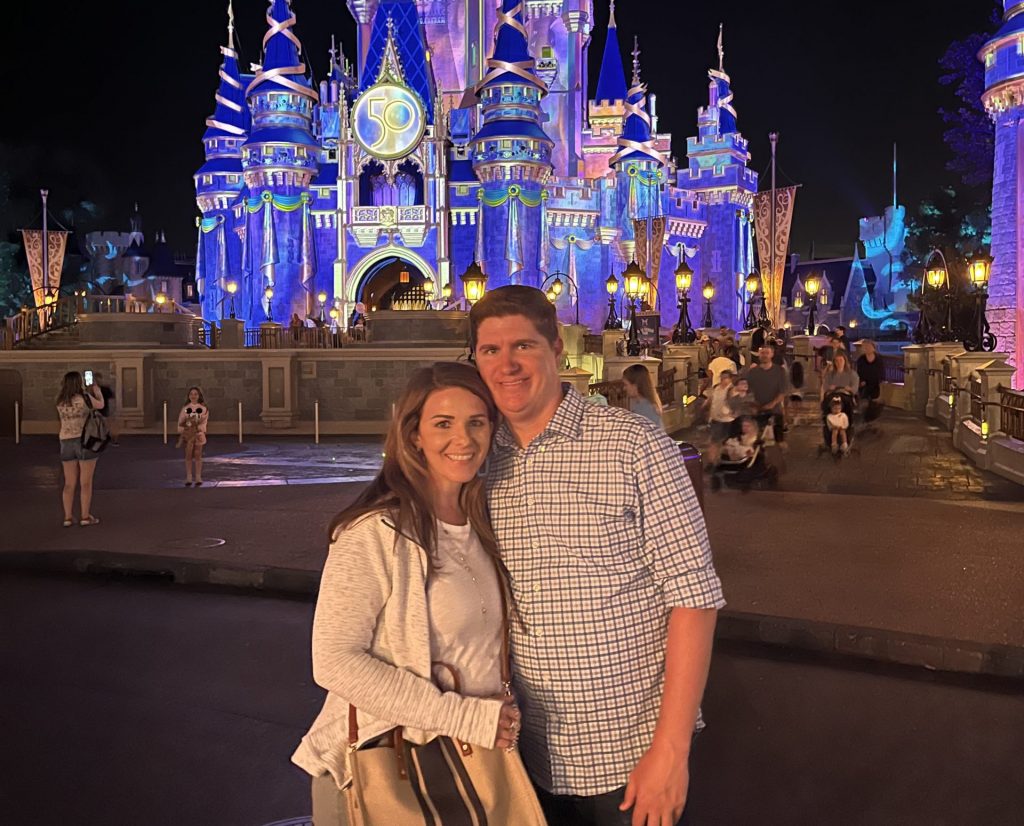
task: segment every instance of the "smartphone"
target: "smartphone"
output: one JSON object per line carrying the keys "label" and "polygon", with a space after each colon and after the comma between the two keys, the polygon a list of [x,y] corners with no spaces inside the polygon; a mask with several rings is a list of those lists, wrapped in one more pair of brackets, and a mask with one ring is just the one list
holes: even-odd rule
{"label": "smartphone", "polygon": [[93,383],[93,371],[87,369],[84,373],[84,381],[86,386],[91,386]]}

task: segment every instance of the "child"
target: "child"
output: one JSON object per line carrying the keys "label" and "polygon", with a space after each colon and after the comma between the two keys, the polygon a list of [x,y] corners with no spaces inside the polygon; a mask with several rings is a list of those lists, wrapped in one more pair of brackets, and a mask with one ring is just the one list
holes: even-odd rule
{"label": "child", "polygon": [[713,470],[718,462],[722,444],[731,435],[736,414],[733,409],[731,403],[734,372],[728,368],[720,372],[720,382],[711,390],[709,408],[710,432],[710,441],[707,452],[709,470]]}
{"label": "child", "polygon": [[759,435],[759,431],[756,421],[750,417],[744,417],[741,421],[741,429],[739,435],[726,440],[723,447],[726,456],[730,461],[739,462],[751,458],[754,454]]}
{"label": "child", "polygon": [[831,402],[826,419],[831,435],[831,446],[833,454],[838,454],[841,448],[843,455],[849,454],[849,445],[847,439],[847,430],[849,426],[848,416],[843,412],[842,403],[839,399],[835,399]]}

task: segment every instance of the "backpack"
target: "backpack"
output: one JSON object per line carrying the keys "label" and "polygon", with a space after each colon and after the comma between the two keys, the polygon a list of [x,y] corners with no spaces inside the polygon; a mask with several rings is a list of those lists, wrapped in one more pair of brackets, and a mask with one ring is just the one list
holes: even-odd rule
{"label": "backpack", "polygon": [[98,454],[104,450],[111,438],[108,424],[104,416],[97,410],[92,408],[92,403],[86,395],[85,400],[90,410],[82,431],[81,441],[84,448]]}

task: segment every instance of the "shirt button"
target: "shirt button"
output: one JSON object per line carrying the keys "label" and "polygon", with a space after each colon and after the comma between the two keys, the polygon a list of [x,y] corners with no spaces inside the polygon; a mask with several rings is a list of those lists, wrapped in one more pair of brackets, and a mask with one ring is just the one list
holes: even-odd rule
{"label": "shirt button", "polygon": [[541,587],[540,583],[534,583],[533,588],[534,593],[538,593],[541,591]]}
{"label": "shirt button", "polygon": [[532,506],[536,503],[535,502],[534,498],[530,497],[528,497],[526,501],[528,505]]}
{"label": "shirt button", "polygon": [[543,629],[538,628],[536,629],[535,629],[533,633],[535,637],[539,638],[543,637]]}

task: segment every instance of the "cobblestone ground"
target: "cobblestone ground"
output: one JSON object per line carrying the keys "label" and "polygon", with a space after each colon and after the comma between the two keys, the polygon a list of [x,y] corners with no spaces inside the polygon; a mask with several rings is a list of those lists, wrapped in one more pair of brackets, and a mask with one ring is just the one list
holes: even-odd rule
{"label": "cobblestone ground", "polygon": [[[769,460],[780,466],[779,491],[931,498],[943,500],[972,500],[1010,502],[1024,502],[1024,487],[997,475],[980,469],[953,447],[951,434],[929,420],[902,410],[887,409],[879,420],[858,430],[850,456],[837,462],[830,454],[818,451],[822,438],[820,426],[808,423],[791,425],[786,435],[785,453],[773,447],[768,450]],[[675,433],[676,437],[691,442],[704,452],[710,438],[706,426],[697,426]],[[804,420],[814,420],[810,403],[792,411]]]}

